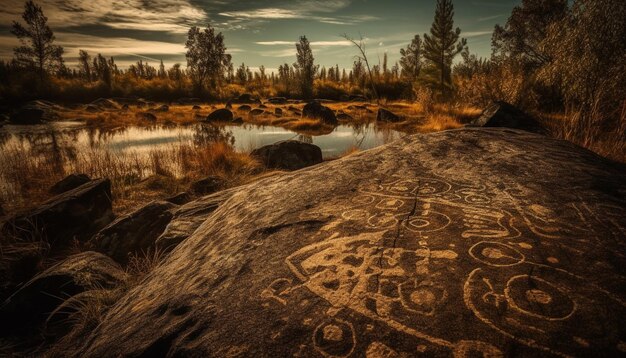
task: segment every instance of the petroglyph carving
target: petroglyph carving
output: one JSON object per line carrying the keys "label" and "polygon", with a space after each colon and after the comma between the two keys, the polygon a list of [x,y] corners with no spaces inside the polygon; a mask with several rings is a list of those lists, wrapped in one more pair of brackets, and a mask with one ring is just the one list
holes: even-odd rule
{"label": "petroglyph carving", "polygon": [[520,252],[512,247],[501,243],[482,241],[472,246],[469,251],[470,256],[479,261],[490,266],[499,267],[503,267],[516,265],[522,263],[525,259],[524,255]]}
{"label": "petroglyph carving", "polygon": [[313,344],[316,350],[325,357],[347,357],[351,355],[355,348],[356,344],[356,337],[353,325],[350,323],[334,318],[329,321],[323,323],[316,327],[313,334]]}

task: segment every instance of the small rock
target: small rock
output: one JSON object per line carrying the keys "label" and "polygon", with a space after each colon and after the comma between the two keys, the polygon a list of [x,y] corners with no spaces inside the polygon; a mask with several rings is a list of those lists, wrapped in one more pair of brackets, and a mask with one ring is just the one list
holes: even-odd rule
{"label": "small rock", "polygon": [[242,117],[238,117],[234,119],[233,119],[232,123],[235,124],[243,124],[244,122],[243,118]]}
{"label": "small rock", "polygon": [[187,192],[181,192],[171,197],[164,199],[165,201],[178,205],[183,205],[191,201],[192,199],[192,195]]}
{"label": "small rock", "polygon": [[173,216],[173,209],[177,208],[177,205],[163,201],[154,201],[130,214],[120,217],[96,234],[87,244],[91,249],[105,254],[122,264],[127,264],[129,254],[136,253],[147,252],[152,247],[156,240],[162,233]]}
{"label": "small rock", "polygon": [[136,118],[140,120],[144,120],[153,122],[157,120],[157,118],[154,114],[147,112],[139,112],[135,114]]}
{"label": "small rock", "polygon": [[252,110],[251,106],[249,105],[242,105],[237,108],[238,111],[243,111],[248,112]]}
{"label": "small rock", "polygon": [[205,178],[192,183],[190,187],[191,191],[199,195],[204,195],[211,194],[215,192],[220,190],[225,185],[225,181],[219,177],[212,176]]}
{"label": "small rock", "polygon": [[272,104],[285,104],[287,103],[287,99],[284,97],[271,97],[270,99],[269,97],[267,101]]}
{"label": "small rock", "polygon": [[377,116],[377,121],[394,122],[399,122],[403,120],[397,115],[388,110],[381,108],[379,108]]}
{"label": "small rock", "polygon": [[230,122],[234,119],[233,114],[229,109],[217,109],[206,117],[206,121],[210,121],[211,122],[215,121],[220,122]]}
{"label": "small rock", "polygon": [[291,140],[287,140],[253,150],[251,155],[259,159],[266,167],[289,170],[296,170],[321,163],[323,161],[321,149],[315,145],[299,141]]}
{"label": "small rock", "polygon": [[156,112],[168,112],[169,110],[169,106],[164,104],[160,106],[153,110]]}
{"label": "small rock", "polygon": [[56,195],[63,193],[76,188],[92,180],[85,174],[71,174],[66,177],[53,185],[49,190],[49,193]]}
{"label": "small rock", "polygon": [[264,114],[266,112],[263,109],[257,108],[252,110],[249,113],[250,116],[256,116]]}
{"label": "small rock", "polygon": [[267,105],[261,104],[257,107],[264,109],[267,109],[269,107],[265,106]]}
{"label": "small rock", "polygon": [[280,108],[275,108],[274,114],[277,116],[279,116],[279,117],[283,115],[283,110]]}
{"label": "small rock", "polygon": [[324,106],[318,101],[314,101],[305,105],[302,112],[302,116],[322,120],[325,124],[337,125],[337,119],[333,111],[329,108]]}
{"label": "small rock", "polygon": [[202,108],[200,106],[196,105],[195,104],[192,108],[192,110],[199,110]]}

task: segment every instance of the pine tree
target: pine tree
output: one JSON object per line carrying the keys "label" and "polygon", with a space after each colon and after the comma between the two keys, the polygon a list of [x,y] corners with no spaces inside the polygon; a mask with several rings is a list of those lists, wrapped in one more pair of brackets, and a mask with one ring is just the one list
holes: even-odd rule
{"label": "pine tree", "polygon": [[452,85],[451,82],[451,68],[454,57],[460,53],[467,44],[466,40],[460,38],[461,31],[458,27],[454,30],[454,8],[451,0],[437,0],[437,4],[436,8],[434,21],[430,31],[430,35],[424,33],[424,57],[428,62],[429,67],[430,81],[439,87],[442,98],[446,98]]}
{"label": "pine tree", "polygon": [[164,64],[162,59],[161,58],[159,69],[157,74],[159,78],[163,79],[166,78],[166,72]]}
{"label": "pine tree", "polygon": [[313,93],[313,84],[315,76],[318,70],[319,66],[314,64],[314,59],[310,44],[306,36],[301,36],[300,41],[296,43],[297,57],[297,61],[294,65],[299,72],[299,76],[302,98],[308,99],[312,97]]}
{"label": "pine tree", "polygon": [[421,72],[423,63],[423,58],[422,49],[423,49],[421,37],[416,35],[406,49],[400,49],[401,58],[400,61],[401,71],[401,75],[410,82],[413,82],[417,80]]}
{"label": "pine tree", "polygon": [[90,57],[87,51],[83,50],[79,50],[79,59],[78,59],[80,71],[79,72],[82,77],[88,82],[91,81],[92,76],[91,73]]}
{"label": "pine tree", "polygon": [[64,51],[62,47],[53,44],[55,37],[53,32],[47,24],[47,19],[44,15],[41,7],[37,5],[32,1],[26,1],[24,8],[24,12],[22,16],[26,26],[14,21],[12,27],[11,33],[19,39],[21,46],[15,48],[14,52],[17,62],[24,67],[34,68],[38,73],[42,80],[47,72],[57,71],[63,63],[62,56]]}

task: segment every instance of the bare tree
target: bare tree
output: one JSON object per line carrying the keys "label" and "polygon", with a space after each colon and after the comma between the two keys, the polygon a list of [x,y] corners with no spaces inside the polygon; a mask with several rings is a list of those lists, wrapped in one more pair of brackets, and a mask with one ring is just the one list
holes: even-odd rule
{"label": "bare tree", "polygon": [[360,53],[360,55],[356,55],[355,57],[363,61],[366,65],[367,70],[370,81],[371,87],[378,104],[380,103],[380,99],[377,92],[373,78],[372,70],[367,57],[365,49],[365,42],[363,37],[360,33],[358,41],[351,37],[346,34],[343,34],[342,37],[356,46]]}

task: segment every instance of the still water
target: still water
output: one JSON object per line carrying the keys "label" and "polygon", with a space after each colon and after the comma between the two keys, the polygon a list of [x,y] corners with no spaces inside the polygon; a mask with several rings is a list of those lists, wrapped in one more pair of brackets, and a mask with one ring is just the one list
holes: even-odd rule
{"label": "still water", "polygon": [[401,132],[376,127],[376,123],[346,126],[339,126],[331,133],[316,135],[303,135],[279,127],[251,125],[216,126],[209,124],[199,124],[187,126],[125,127],[109,128],[99,128],[89,127],[79,122],[53,122],[47,124],[26,126],[6,125],[0,129],[0,154],[5,147],[18,147],[33,150],[49,148],[51,145],[62,150],[67,147],[76,150],[95,148],[116,152],[131,152],[148,154],[150,151],[164,149],[173,145],[191,143],[204,143],[217,140],[224,140],[232,144],[238,151],[247,152],[257,148],[283,140],[294,139],[313,143],[321,148],[325,159],[336,157],[352,149],[364,150],[379,146],[400,138]]}

